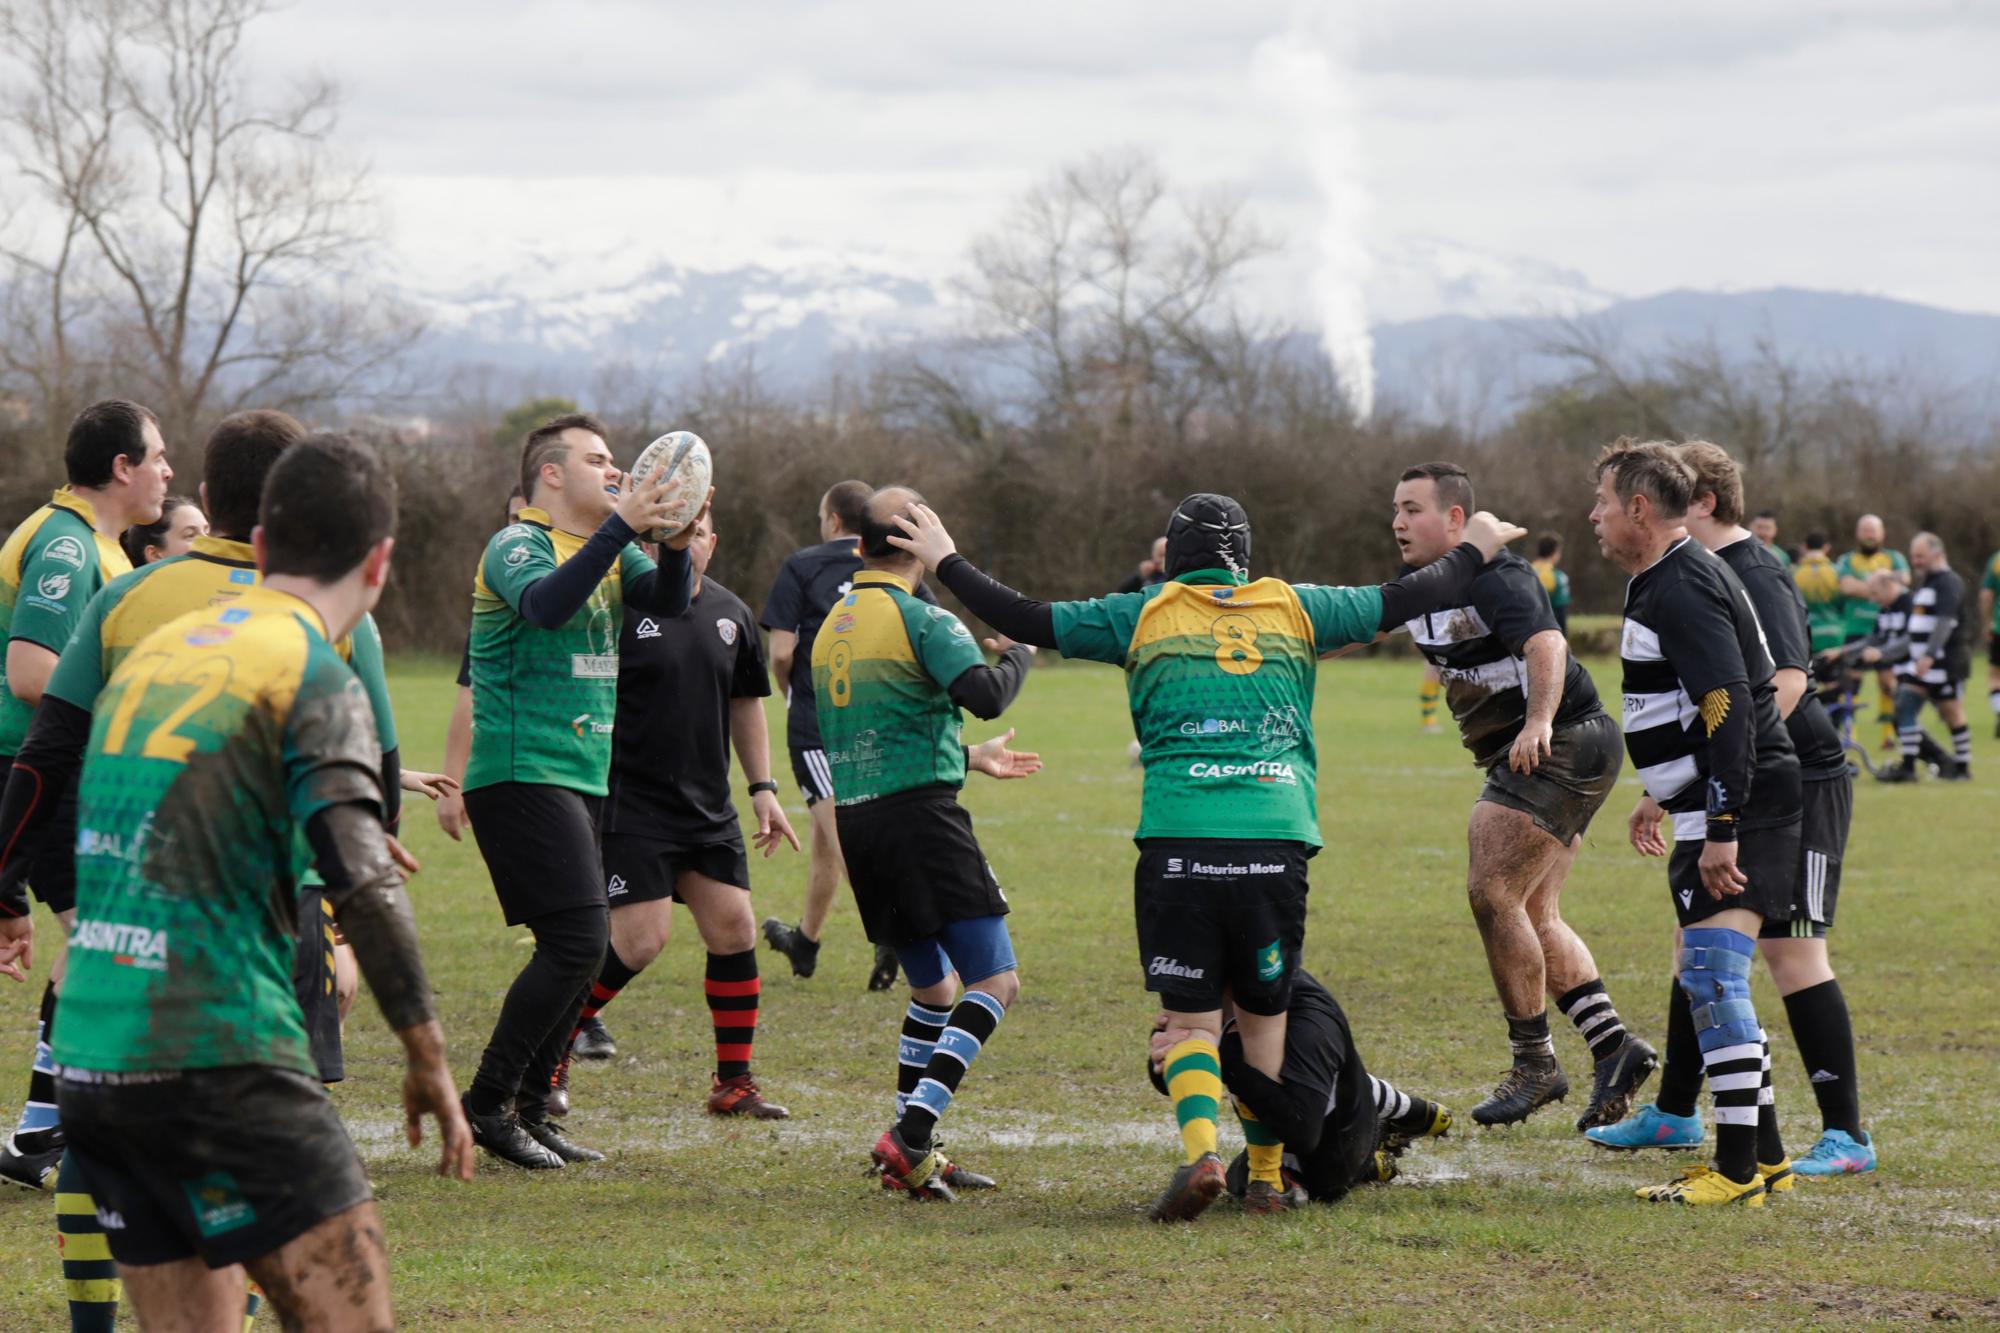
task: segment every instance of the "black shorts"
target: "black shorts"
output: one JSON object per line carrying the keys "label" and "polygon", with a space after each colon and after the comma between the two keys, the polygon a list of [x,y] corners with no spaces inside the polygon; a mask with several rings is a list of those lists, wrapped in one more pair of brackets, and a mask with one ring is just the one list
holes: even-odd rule
{"label": "black shorts", "polygon": [[1996,629],[1990,636],[1988,641],[1989,657],[1989,665],[1996,670],[2000,670],[2000,629]]}
{"label": "black shorts", "polygon": [[1962,687],[1967,671],[1947,664],[1939,679],[1925,680],[1914,676],[1900,675],[1895,679],[1899,690],[1908,689],[1935,704],[1961,698]]}
{"label": "black shorts", "polygon": [[1841,881],[1842,864],[1853,808],[1853,785],[1851,777],[1843,776],[1803,783],[1803,814],[1801,822],[1801,867],[1788,920],[1767,920],[1760,938],[1826,938],[1833,923]]}
{"label": "black shorts", "polygon": [[832,800],[834,796],[830,765],[823,749],[795,749],[790,750],[793,774],[805,798],[809,808],[822,800]]}
{"label": "black shorts", "polygon": [[636,834],[608,833],[601,840],[606,894],[610,907],[675,898],[676,883],[683,872],[691,871],[721,883],[749,891],[749,871],[745,846],[740,836],[732,840],[691,847],[677,846],[663,840]]}
{"label": "black shorts", "polygon": [[1008,914],[1009,907],[992,869],[974,837],[970,815],[956,800],[956,792],[949,787],[927,786],[836,809],[837,829],[851,887],[869,941],[901,947],[937,934],[950,922]]}
{"label": "black shorts", "polygon": [[598,838],[602,798],[551,785],[503,782],[464,792],[467,813],[508,924],[515,926],[552,912],[607,902]]}
{"label": "black shorts", "polygon": [[1723,910],[1738,908],[1757,912],[1768,922],[1789,922],[1801,875],[1802,820],[1776,827],[1739,832],[1737,866],[1748,881],[1742,894],[1722,899],[1711,897],[1700,876],[1699,861],[1705,843],[1700,839],[1677,840],[1669,857],[1668,880],[1679,926],[1691,926]]}
{"label": "black shorts", "polygon": [[1582,835],[1612,790],[1623,765],[1624,753],[1619,728],[1608,715],[1601,713],[1552,731],[1551,750],[1531,774],[1519,774],[1509,769],[1506,750],[1486,769],[1486,782],[1477,799],[1521,811],[1566,848]]}
{"label": "black shorts", "polygon": [[1142,841],[1134,879],[1134,899],[1140,960],[1148,991],[1161,995],[1165,1006],[1179,1013],[1201,1013],[1221,1008],[1226,988],[1238,1007],[1255,1014],[1276,1015],[1289,1008],[1293,977],[1299,968],[1306,916],[1308,848],[1289,841],[1186,840],[1150,838]]}
{"label": "black shorts", "polygon": [[255,1259],[276,1250],[328,1219],[373,1197],[362,1164],[325,1090],[312,1077],[292,1071],[248,1066],[152,1075],[98,1075],[67,1071],[58,1079],[58,1099],[69,1151],[82,1171],[118,1263],[149,1266],[199,1256],[211,1269]]}
{"label": "black shorts", "polygon": [[337,990],[333,915],[330,904],[317,888],[305,887],[298,892],[298,939],[294,962],[293,983],[309,1040],[310,1053],[323,1084],[344,1080],[344,1056]]}

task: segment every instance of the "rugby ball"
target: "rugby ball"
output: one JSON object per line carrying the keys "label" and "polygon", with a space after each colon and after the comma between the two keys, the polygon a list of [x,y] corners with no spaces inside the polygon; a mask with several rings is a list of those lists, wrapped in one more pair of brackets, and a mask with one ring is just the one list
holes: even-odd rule
{"label": "rugby ball", "polygon": [[664,525],[640,537],[651,542],[664,542],[686,529],[696,518],[707,496],[712,480],[712,459],[708,447],[700,437],[689,431],[674,431],[657,438],[642,450],[629,472],[634,485],[652,479],[656,472],[680,480],[680,488]]}

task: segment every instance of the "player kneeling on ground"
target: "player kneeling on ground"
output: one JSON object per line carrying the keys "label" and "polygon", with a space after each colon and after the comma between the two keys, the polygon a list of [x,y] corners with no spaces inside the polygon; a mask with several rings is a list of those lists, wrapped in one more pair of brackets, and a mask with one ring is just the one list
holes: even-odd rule
{"label": "player kneeling on ground", "polygon": [[[1399,1173],[1395,1161],[1416,1139],[1445,1136],[1453,1117],[1444,1106],[1402,1092],[1366,1071],[1342,1007],[1316,979],[1301,969],[1294,976],[1280,1080],[1273,1080],[1246,1062],[1234,1014],[1227,1007],[1220,1049],[1221,1077],[1239,1108],[1251,1107],[1253,1118],[1244,1123],[1249,1146],[1226,1169],[1226,1189],[1249,1205],[1251,1175],[1282,1171],[1286,1207],[1303,1202],[1338,1202],[1357,1184],[1386,1182]],[[1164,1073],[1170,1016],[1163,1012],[1155,1022],[1149,1071],[1155,1086],[1164,1096],[1170,1093]]]}
{"label": "player kneeling on ground", "polygon": [[893,946],[912,993],[898,1048],[897,1122],[877,1141],[872,1154],[886,1188],[908,1190],[913,1198],[951,1200],[956,1189],[992,1187],[993,1182],[945,1159],[933,1133],[965,1074],[1019,992],[1016,961],[1004,918],[1009,906],[956,798],[970,765],[998,777],[1023,777],[1041,767],[1037,758],[1004,750],[1005,735],[968,751],[961,745],[961,707],[986,720],[999,716],[1021,689],[1034,649],[990,640],[1001,652],[999,664],[989,666],[963,623],[949,612],[915,598],[924,564],[896,547],[891,519],[922,503],[909,488],[888,487],[870,497],[861,534],[862,569],[832,611],[813,644],[813,672],[820,730],[831,769],[838,832],[858,910],[871,943]]}
{"label": "player kneeling on ground", "polygon": [[[1251,578],[1249,517],[1235,499],[1206,493],[1184,498],[1168,522],[1167,582],[1133,593],[1052,605],[1033,601],[995,582],[958,555],[949,534],[928,507],[897,519],[907,536],[890,539],[917,555],[979,617],[1010,638],[1125,668],[1133,723],[1145,767],[1134,894],[1140,964],[1170,1017],[1165,1067],[1186,1157],[1150,1210],[1156,1221],[1190,1220],[1224,1189],[1224,1169],[1216,1150],[1223,1001],[1232,994],[1248,1065],[1280,1079],[1288,1008],[1304,935],[1308,860],[1321,846],[1316,803],[1317,754],[1311,720],[1319,655],[1356,643],[1432,609],[1460,605],[1477,570],[1522,531],[1481,512],[1466,523],[1464,543],[1435,564],[1379,587],[1330,588]],[[1287,1206],[1274,1157],[1252,1172],[1249,1206],[1268,1213]]]}
{"label": "player kneeling on ground", "polygon": [[113,675],[96,709],[79,791],[79,917],[57,1035],[58,1093],[71,1148],[101,1212],[127,1293],[143,1326],[234,1324],[245,1309],[240,1263],[263,1288],[287,1326],[384,1328],[391,1324],[385,1242],[361,1163],[317,1077],[292,980],[302,846],[309,848],[340,923],[407,1058],[404,1099],[412,1145],[427,1114],[437,1117],[444,1142],[440,1173],[471,1178],[471,1136],[457,1103],[406,897],[382,825],[381,756],[365,692],[331,647],[377,600],[389,569],[395,488],[379,457],[339,437],[317,436],[295,445],[271,471],[255,545],[265,581],[230,604],[175,619],[140,644]]}

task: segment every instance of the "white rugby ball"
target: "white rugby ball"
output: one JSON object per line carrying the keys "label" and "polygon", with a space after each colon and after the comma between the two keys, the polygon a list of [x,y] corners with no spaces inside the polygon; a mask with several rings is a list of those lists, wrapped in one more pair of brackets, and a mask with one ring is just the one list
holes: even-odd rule
{"label": "white rugby ball", "polygon": [[658,543],[677,535],[694,522],[708,494],[713,474],[712,458],[708,447],[700,437],[689,431],[674,431],[657,438],[643,449],[629,471],[634,485],[647,481],[658,471],[681,482],[663,526],[640,536],[645,540]]}

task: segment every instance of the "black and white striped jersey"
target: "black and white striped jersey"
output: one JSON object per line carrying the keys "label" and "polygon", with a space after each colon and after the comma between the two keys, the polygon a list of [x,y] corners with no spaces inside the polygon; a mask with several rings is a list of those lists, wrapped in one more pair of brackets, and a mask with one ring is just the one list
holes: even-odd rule
{"label": "black and white striped jersey", "polygon": [[1808,690],[1785,720],[1805,782],[1848,778],[1849,771],[1838,733],[1817,693],[1810,688],[1811,669],[1810,628],[1803,596],[1789,569],[1761,542],[1748,535],[1714,552],[1740,580],[1764,631],[1766,645],[1776,669],[1794,668],[1807,674]]}
{"label": "black and white striped jersey", "polygon": [[[1798,759],[1775,705],[1772,658],[1748,595],[1732,570],[1691,538],[1683,538],[1628,584],[1621,644],[1623,723],[1628,752],[1648,793],[1675,817],[1676,838],[1700,840],[1703,814],[1712,808],[1735,809],[1739,828],[1779,826],[1800,818],[1802,797]],[[1754,713],[1750,769],[1739,777],[1710,772],[1709,737],[1725,719],[1703,716],[1702,702],[1733,685],[1746,687]],[[1735,782],[1747,783],[1748,792],[1726,790]]]}
{"label": "black and white striped jersey", "polygon": [[[1908,639],[1910,653],[1893,667],[1898,677],[1931,685],[1941,685],[1964,678],[1969,672],[1969,631],[1965,611],[1963,579],[1948,568],[1926,572],[1919,583],[1878,614],[1877,627],[1870,641],[1885,644]],[[1926,656],[1933,658],[1929,669],[1919,674],[1916,661]]]}
{"label": "black and white striped jersey", "polygon": [[[1539,632],[1560,630],[1539,578],[1528,561],[1505,549],[1477,573],[1466,605],[1407,620],[1405,626],[1422,655],[1436,668],[1464,742],[1480,765],[1503,758],[1521,729],[1527,711],[1525,644]],[[1554,723],[1558,728],[1581,721],[1604,711],[1587,670],[1571,654],[1567,661]]]}

